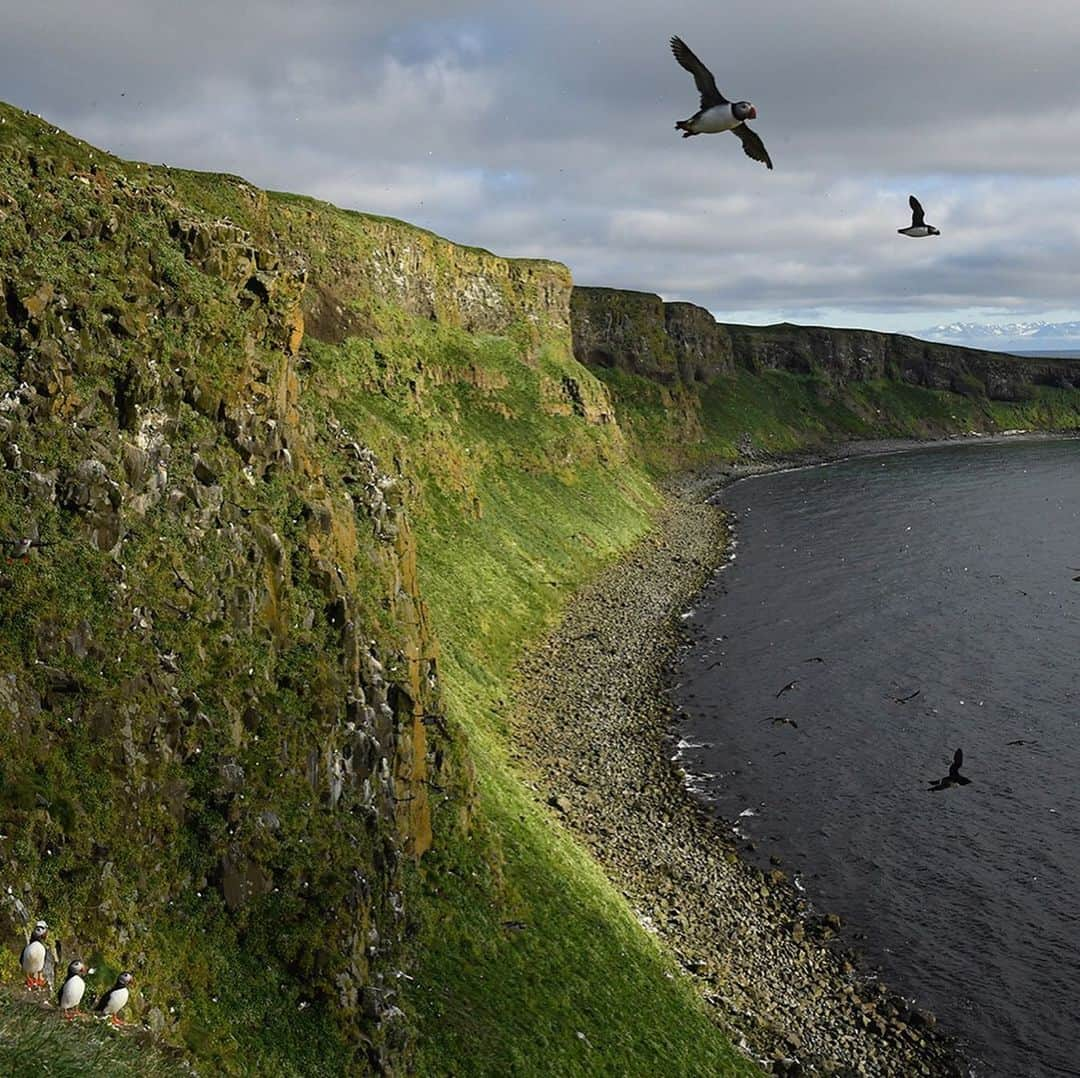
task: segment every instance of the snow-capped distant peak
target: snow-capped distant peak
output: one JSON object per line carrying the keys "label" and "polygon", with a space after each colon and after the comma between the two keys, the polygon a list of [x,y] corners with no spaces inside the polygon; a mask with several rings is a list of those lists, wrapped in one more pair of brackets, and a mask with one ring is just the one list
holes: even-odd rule
{"label": "snow-capped distant peak", "polygon": [[1059,322],[1055,323],[1042,320],[994,324],[966,322],[957,322],[935,326],[916,334],[921,338],[949,343],[967,344],[977,347],[1013,347],[1019,344],[1032,348],[1080,348],[1080,321]]}

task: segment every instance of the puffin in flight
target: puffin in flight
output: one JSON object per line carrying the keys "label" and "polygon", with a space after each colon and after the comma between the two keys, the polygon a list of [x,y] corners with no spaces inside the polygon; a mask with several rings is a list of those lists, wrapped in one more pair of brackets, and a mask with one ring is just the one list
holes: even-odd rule
{"label": "puffin in flight", "polygon": [[124,1024],[118,1016],[118,1012],[127,1004],[129,997],[129,986],[134,980],[133,974],[122,971],[113,987],[103,994],[96,1003],[95,1010],[108,1018],[113,1025],[118,1026]]}
{"label": "puffin in flight", "polygon": [[959,774],[963,761],[963,755],[962,750],[958,748],[955,752],[954,757],[947,776],[940,779],[930,785],[929,789],[936,792],[956,786],[969,784],[973,781]]}
{"label": "puffin in flight", "polygon": [[915,238],[920,238],[940,235],[939,230],[932,226],[926,224],[924,220],[924,210],[917,198],[913,194],[909,198],[909,204],[912,211],[912,223],[909,227],[898,229],[898,233]]}
{"label": "puffin in flight", "polygon": [[676,35],[671,38],[672,51],[677,62],[693,75],[700,97],[700,110],[688,119],[676,122],[675,128],[682,131],[685,138],[704,133],[732,132],[741,140],[746,156],[763,163],[771,170],[773,165],[760,137],[746,126],[745,120],[757,118],[756,108],[748,101],[729,102],[718,89],[713,75],[682,40]]}
{"label": "puffin in flight", "polygon": [[21,951],[20,958],[20,965],[25,975],[27,988],[40,988],[45,986],[46,982],[42,974],[47,956],[46,946],[44,942],[49,927],[45,921],[39,920],[32,931],[30,939]]}

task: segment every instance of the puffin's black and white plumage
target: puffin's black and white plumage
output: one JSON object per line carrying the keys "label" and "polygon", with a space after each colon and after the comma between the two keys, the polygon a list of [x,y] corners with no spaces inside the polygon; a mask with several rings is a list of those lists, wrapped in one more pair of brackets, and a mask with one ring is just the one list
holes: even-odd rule
{"label": "puffin's black and white plumage", "polygon": [[960,775],[960,769],[963,763],[963,755],[962,750],[958,748],[955,752],[953,762],[950,767],[948,775],[931,784],[929,789],[936,792],[956,786],[971,784],[972,780]]}
{"label": "puffin's black and white plumage", "polygon": [[911,195],[909,199],[909,204],[912,211],[912,226],[896,230],[900,234],[915,238],[921,238],[940,235],[939,230],[925,223],[923,207],[915,196]]}
{"label": "puffin's black and white plumage", "polygon": [[773,165],[760,137],[746,126],[745,120],[757,118],[756,108],[748,101],[729,102],[718,89],[713,75],[678,36],[672,36],[671,48],[677,62],[693,75],[700,97],[700,110],[688,119],[676,122],[675,128],[683,132],[684,138],[700,134],[730,131],[740,138],[747,156],[764,164],[771,170]]}
{"label": "puffin's black and white plumage", "polygon": [[80,1013],[78,1009],[84,995],[86,987],[84,976],[88,971],[86,965],[80,960],[76,959],[68,964],[67,974],[58,994],[58,1005],[65,1018],[71,1019]]}
{"label": "puffin's black and white plumage", "polygon": [[129,987],[134,981],[133,975],[129,972],[122,972],[113,987],[103,994],[96,1003],[95,1010],[102,1015],[107,1016],[113,1025],[122,1025],[123,1023],[118,1016],[119,1011],[127,1004],[129,997]]}
{"label": "puffin's black and white plumage", "polygon": [[20,965],[25,975],[27,988],[40,988],[45,986],[46,982],[42,974],[46,962],[47,952],[45,941],[48,931],[47,922],[39,920],[32,931],[30,939],[21,951],[20,958]]}

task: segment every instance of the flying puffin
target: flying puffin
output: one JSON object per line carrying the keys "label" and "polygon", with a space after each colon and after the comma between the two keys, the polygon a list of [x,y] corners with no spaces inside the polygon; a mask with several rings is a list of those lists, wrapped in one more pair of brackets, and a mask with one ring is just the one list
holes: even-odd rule
{"label": "flying puffin", "polygon": [[731,131],[740,138],[747,156],[764,164],[771,170],[773,165],[760,137],[745,125],[745,120],[757,118],[756,110],[750,102],[742,101],[731,103],[718,90],[714,76],[678,36],[671,37],[671,48],[677,62],[693,75],[700,96],[700,110],[687,120],[676,122],[675,128],[682,131],[685,138],[704,133]]}
{"label": "flying puffin", "polygon": [[44,940],[48,931],[47,922],[39,920],[32,931],[30,939],[24,947],[20,955],[20,965],[26,977],[26,985],[27,989],[44,987],[46,982],[42,975],[42,971],[45,965],[47,952]]}
{"label": "flying puffin", "polygon": [[956,786],[969,784],[973,781],[959,774],[963,761],[963,755],[962,750],[958,748],[955,752],[953,762],[950,767],[948,775],[931,784],[929,789],[936,792]]}
{"label": "flying puffin", "polygon": [[59,1007],[65,1018],[70,1020],[81,1013],[78,1009],[85,992],[86,984],[82,976],[88,973],[86,965],[80,960],[76,959],[68,964],[67,975],[58,994],[58,1001]]}
{"label": "flying puffin", "polygon": [[95,1006],[96,1011],[108,1017],[111,1023],[116,1026],[122,1025],[123,1021],[118,1018],[118,1012],[127,1004],[129,997],[129,986],[134,980],[133,974],[122,971],[113,987],[103,994],[98,1000]]}
{"label": "flying puffin", "polygon": [[915,238],[920,238],[940,235],[939,230],[932,226],[925,224],[923,207],[915,196],[911,195],[909,199],[909,204],[912,211],[912,226],[896,230],[901,234]]}

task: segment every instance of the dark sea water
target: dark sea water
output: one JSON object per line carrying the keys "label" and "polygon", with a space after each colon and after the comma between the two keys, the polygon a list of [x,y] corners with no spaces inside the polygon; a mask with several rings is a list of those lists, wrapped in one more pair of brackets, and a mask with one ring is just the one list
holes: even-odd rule
{"label": "dark sea water", "polygon": [[[1080,584],[1071,579],[1080,574],[1080,441],[952,445],[761,477],[734,484],[720,500],[736,517],[736,555],[686,620],[695,643],[684,653],[677,676],[684,766],[699,777],[694,786],[754,846],[758,864],[776,854],[819,910],[839,912],[890,986],[934,1011],[945,1028],[960,1036],[980,1075],[1080,1075]],[[929,793],[928,782],[945,775],[959,746],[971,785]],[[798,727],[770,723],[769,716],[788,716]]]}

